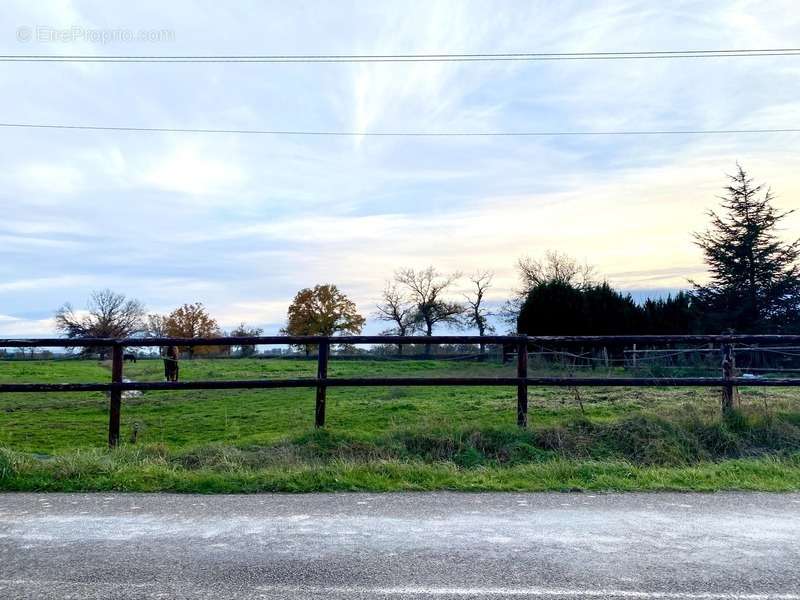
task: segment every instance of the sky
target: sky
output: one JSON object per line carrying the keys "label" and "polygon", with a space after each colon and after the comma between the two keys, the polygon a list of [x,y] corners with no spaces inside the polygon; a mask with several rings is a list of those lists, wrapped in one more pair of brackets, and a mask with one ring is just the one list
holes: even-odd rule
{"label": "sky", "polygon": [[[274,334],[284,324],[287,306],[299,288],[334,282],[370,317],[386,280],[399,268],[434,266],[443,272],[495,271],[490,303],[499,305],[515,286],[515,260],[557,249],[593,265],[602,277],[638,297],[679,289],[705,277],[702,255],[692,243],[738,160],[758,182],[770,184],[780,209],[800,205],[800,134],[522,138],[295,137],[259,135],[0,129],[0,335],[7,337],[53,335],[53,312],[66,301],[82,308],[91,290],[109,288],[144,301],[150,312],[165,313],[186,302],[203,302],[226,330],[243,321]],[[146,64],[0,63],[0,122],[179,128],[456,132],[791,128],[800,126],[800,56],[715,59],[453,63],[303,64]],[[87,2],[11,0],[0,5],[0,54],[194,55],[466,53],[699,50],[800,47],[800,14],[794,0],[672,2],[426,1]],[[786,238],[798,236],[800,215],[784,221]],[[371,319],[365,332],[375,334],[385,326]],[[452,290],[454,299],[467,289],[465,278]],[[148,41],[129,39],[143,31]]]}

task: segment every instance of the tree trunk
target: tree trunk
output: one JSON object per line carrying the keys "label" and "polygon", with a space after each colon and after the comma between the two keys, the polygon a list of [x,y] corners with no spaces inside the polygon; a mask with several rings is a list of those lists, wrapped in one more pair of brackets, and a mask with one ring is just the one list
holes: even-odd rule
{"label": "tree trunk", "polygon": [[[430,323],[426,323],[426,336],[431,338],[432,334],[433,325]],[[431,353],[432,345],[429,340],[425,345],[425,355],[430,357]]]}

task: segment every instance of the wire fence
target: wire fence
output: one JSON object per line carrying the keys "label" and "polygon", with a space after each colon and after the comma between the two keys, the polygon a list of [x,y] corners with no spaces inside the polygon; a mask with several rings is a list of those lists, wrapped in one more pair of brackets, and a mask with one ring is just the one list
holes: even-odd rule
{"label": "wire fence", "polygon": [[[0,383],[0,393],[107,392],[109,396],[109,446],[118,445],[123,393],[176,390],[307,388],[316,390],[314,426],[324,427],[326,414],[326,391],[331,387],[432,386],[498,386],[517,387],[517,425],[528,427],[528,388],[532,386],[581,387],[720,387],[722,414],[732,411],[738,386],[781,387],[800,387],[800,378],[776,377],[781,373],[794,372],[800,365],[800,335],[780,335],[652,336],[282,336],[193,338],[0,339],[0,348],[29,349],[63,347],[83,353],[97,351],[101,357],[110,356],[111,381],[84,383]],[[225,348],[265,346],[300,346],[307,351],[291,358],[311,359],[316,365],[316,375],[289,378],[179,381],[131,381],[123,376],[125,357],[136,357],[124,349],[177,347],[189,352],[201,347]],[[424,354],[382,356],[386,360],[501,361],[513,369],[512,373],[497,375],[401,377],[329,377],[328,369],[334,347],[351,348],[358,345],[424,346]],[[444,345],[460,348],[479,346],[484,352],[436,355],[431,351]],[[737,355],[750,356],[747,374],[737,370]],[[55,360],[74,360],[80,357],[76,354]],[[369,352],[350,356],[373,358]],[[349,356],[333,354],[335,359]]]}

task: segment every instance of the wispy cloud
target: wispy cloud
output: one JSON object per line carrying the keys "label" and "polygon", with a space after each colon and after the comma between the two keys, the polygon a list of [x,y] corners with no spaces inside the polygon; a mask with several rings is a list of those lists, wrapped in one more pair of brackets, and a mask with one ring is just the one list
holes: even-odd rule
{"label": "wispy cloud", "polygon": [[[554,247],[591,262],[614,283],[627,289],[677,288],[704,272],[701,257],[689,234],[706,226],[705,214],[737,160],[773,187],[781,208],[798,206],[799,136],[531,138],[313,138],[5,130],[0,162],[0,314],[0,331],[31,335],[51,326],[52,309],[68,299],[79,306],[92,288],[109,286],[145,300],[152,310],[168,310],[183,302],[205,301],[228,327],[243,319],[276,328],[297,288],[320,282],[337,282],[369,313],[384,280],[399,266],[435,264],[444,270],[496,269],[492,301],[500,302],[514,283],[513,261]],[[3,121],[153,126],[376,131],[475,131],[792,127],[800,116],[800,67],[794,57],[679,61],[289,65],[125,65],[7,64],[0,75],[4,91],[0,106]],[[176,41],[169,44],[93,45],[85,42],[21,45],[9,37],[0,41],[4,53],[106,54],[381,53],[650,50],[731,48],[793,45],[800,17],[791,0],[655,4],[643,1],[535,3],[513,0],[484,3],[458,0],[290,5],[256,3],[199,8],[187,0],[148,11],[93,2],[10,2],[0,9],[4,24],[175,29]],[[800,217],[786,221],[787,237],[799,230]]]}

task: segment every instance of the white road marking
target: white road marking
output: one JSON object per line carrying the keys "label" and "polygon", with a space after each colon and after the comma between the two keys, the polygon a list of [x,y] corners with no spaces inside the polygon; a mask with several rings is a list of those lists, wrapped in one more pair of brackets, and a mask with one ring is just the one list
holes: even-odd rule
{"label": "white road marking", "polygon": [[[554,598],[568,597],[573,598],[607,598],[673,600],[800,600],[800,594],[779,592],[746,593],[730,592],[681,592],[609,589],[567,589],[534,587],[517,588],[431,587],[414,586],[402,587],[314,586],[252,586],[251,591],[276,594],[304,593],[318,595],[327,595],[334,594],[343,595],[354,594],[376,596],[418,596],[425,597],[454,596],[477,597],[500,597],[504,596]],[[18,586],[73,586],[85,588],[100,587],[117,587],[143,589],[161,587],[158,583],[104,582],[76,582],[60,580],[11,579],[13,580],[0,580],[0,589]],[[186,590],[194,588],[200,590],[204,588],[191,582],[182,582],[170,581],[168,587],[177,585]]]}
{"label": "white road marking", "polygon": [[[306,590],[322,593],[369,594],[393,596],[412,595],[436,597],[441,596],[487,596],[556,597],[583,597],[678,600],[800,600],[800,594],[792,593],[779,593],[695,592],[674,592],[604,589],[558,589],[534,587],[520,588],[501,588],[417,587],[365,588],[357,587],[326,587],[322,588],[297,588],[298,591]],[[264,587],[258,590],[281,591],[276,588]]]}

